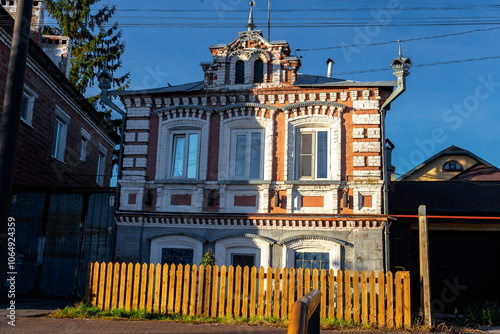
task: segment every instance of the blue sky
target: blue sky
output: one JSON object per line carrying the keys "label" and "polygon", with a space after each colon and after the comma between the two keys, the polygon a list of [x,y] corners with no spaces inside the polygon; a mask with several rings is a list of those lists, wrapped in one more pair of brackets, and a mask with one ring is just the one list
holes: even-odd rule
{"label": "blue sky", "polygon": [[[403,55],[412,59],[414,66],[407,80],[407,91],[393,103],[386,122],[387,136],[396,146],[393,157],[396,173],[401,174],[450,145],[459,146],[500,167],[500,5],[491,0],[473,1],[410,1],[404,0],[382,1],[314,0],[284,1],[271,0],[271,40],[287,40],[295,54],[302,57],[301,73],[326,75],[326,59],[331,58],[335,61],[333,77],[363,81],[394,80],[389,64],[398,52],[397,39],[402,40]],[[153,88],[202,80],[204,76],[199,62],[211,60],[209,45],[232,42],[244,29],[248,16],[249,2],[242,0],[133,1],[120,0],[114,18],[120,22],[127,49],[123,61],[123,69],[131,72],[132,79],[130,89]],[[267,37],[267,0],[256,0],[255,20],[258,27]],[[463,61],[486,57],[498,57],[492,59]],[[450,61],[461,61],[457,63],[430,65]],[[418,38],[457,34],[439,38]],[[318,48],[330,48],[323,50],[310,50]],[[349,74],[345,72],[363,72]]]}

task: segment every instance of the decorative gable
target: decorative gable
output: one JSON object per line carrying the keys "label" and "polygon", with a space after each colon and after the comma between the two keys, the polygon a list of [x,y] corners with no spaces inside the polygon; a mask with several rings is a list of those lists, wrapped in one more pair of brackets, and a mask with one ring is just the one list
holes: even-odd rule
{"label": "decorative gable", "polygon": [[204,62],[201,65],[205,73],[204,78],[205,86],[211,89],[223,88],[242,89],[260,88],[273,87],[286,84],[292,85],[296,82],[297,72],[300,67],[300,60],[296,57],[291,57],[289,44],[285,41],[280,41],[270,42],[264,39],[260,30],[252,30],[239,33],[239,37],[228,45],[224,44],[212,45],[210,49],[213,58],[213,62]]}

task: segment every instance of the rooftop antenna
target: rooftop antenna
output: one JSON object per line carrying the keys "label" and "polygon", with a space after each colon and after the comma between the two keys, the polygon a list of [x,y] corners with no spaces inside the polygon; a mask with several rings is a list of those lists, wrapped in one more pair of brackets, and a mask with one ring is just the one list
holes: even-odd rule
{"label": "rooftop antenna", "polygon": [[249,18],[248,22],[246,26],[248,29],[248,31],[252,31],[256,26],[253,21],[253,7],[255,6],[255,2],[254,1],[250,1],[250,11]]}
{"label": "rooftop antenna", "polygon": [[270,41],[270,5],[271,1],[269,0],[268,1],[268,33],[267,40]]}

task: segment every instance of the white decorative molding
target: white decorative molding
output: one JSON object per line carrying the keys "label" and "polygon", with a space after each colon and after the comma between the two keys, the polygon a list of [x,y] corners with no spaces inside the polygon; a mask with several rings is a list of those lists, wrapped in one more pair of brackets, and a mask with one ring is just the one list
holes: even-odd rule
{"label": "white decorative molding", "polygon": [[255,267],[259,268],[261,266],[266,268],[271,266],[271,247],[270,243],[259,238],[252,238],[235,236],[217,240],[215,243],[215,253],[216,265],[220,266],[224,265],[228,266],[232,265],[231,260],[233,254],[251,254],[255,255]]}
{"label": "white decorative molding", "polygon": [[302,252],[325,252],[329,253],[330,269],[337,270],[344,270],[344,254],[343,247],[338,243],[332,241],[320,239],[309,238],[305,239],[298,239],[285,243],[283,246],[282,254],[283,258],[283,264],[288,268],[295,268],[295,253],[299,251]]}
{"label": "white decorative molding", "polygon": [[182,235],[163,235],[155,238],[151,240],[150,255],[150,263],[155,264],[161,263],[162,248],[182,248],[193,249],[193,264],[199,264],[203,256],[203,242],[199,239],[188,236]]}
{"label": "white decorative molding", "polygon": [[371,100],[365,99],[363,100],[357,100],[353,101],[353,108],[357,110],[378,110],[379,108],[379,100]]}

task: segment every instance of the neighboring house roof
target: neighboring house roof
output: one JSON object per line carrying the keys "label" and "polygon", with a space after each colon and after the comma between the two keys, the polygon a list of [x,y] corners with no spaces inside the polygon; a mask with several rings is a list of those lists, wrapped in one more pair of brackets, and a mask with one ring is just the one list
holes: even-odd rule
{"label": "neighboring house roof", "polygon": [[196,82],[190,83],[173,86],[164,87],[160,88],[149,89],[137,90],[123,90],[119,91],[117,90],[108,92],[111,95],[117,95],[115,96],[126,95],[146,94],[167,93],[190,92],[202,91],[204,86],[204,81],[198,81]]}
{"label": "neighboring house roof", "polygon": [[494,166],[488,166],[481,163],[477,163],[477,164],[459,174],[451,179],[451,181],[500,181],[500,169]]}
{"label": "neighboring house roof", "polygon": [[[115,131],[106,126],[107,124],[101,116],[82,94],[74,87],[60,70],[59,68],[41,48],[35,41],[30,40],[28,54],[45,73],[51,77],[54,81],[58,83],[58,88],[63,90],[70,98],[71,102],[77,104],[81,111],[85,113],[86,117],[90,118],[102,131],[116,146],[120,141],[120,137]],[[2,22],[1,29],[5,30],[11,37],[13,33],[14,20],[3,7],[0,6],[0,21]]]}
{"label": "neighboring house roof", "polygon": [[389,210],[390,214],[417,214],[419,205],[427,205],[427,214],[444,213],[456,213],[460,212],[464,213],[482,215],[494,213],[500,213],[500,182],[481,182],[449,181],[425,182],[416,181],[396,182],[389,183]]}
{"label": "neighboring house roof", "polygon": [[[452,145],[426,160],[409,171],[396,180],[399,181],[404,181],[408,178],[414,175],[439,158],[445,156],[466,156],[471,158],[479,163],[488,167],[494,167],[493,165],[482,159],[469,151],[456,146]],[[468,170],[467,168],[464,172]]]}

